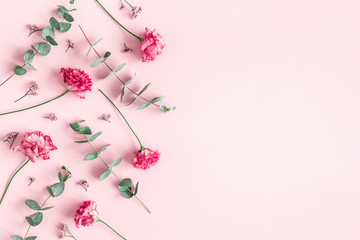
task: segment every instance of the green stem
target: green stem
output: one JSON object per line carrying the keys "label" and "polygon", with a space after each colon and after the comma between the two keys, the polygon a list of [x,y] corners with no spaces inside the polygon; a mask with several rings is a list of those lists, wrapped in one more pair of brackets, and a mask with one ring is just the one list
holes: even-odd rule
{"label": "green stem", "polygon": [[124,0],[130,7],[133,11],[134,9],[134,7],[126,0]]}
{"label": "green stem", "polygon": [[58,96],[52,99],[42,103],[26,108],[22,109],[9,112],[3,113],[0,114],[0,116],[14,113],[23,111],[27,110],[43,105],[53,101],[63,96],[69,92],[69,90],[66,90],[65,92]]}
{"label": "green stem", "polygon": [[[40,209],[42,209],[51,196],[49,193],[49,196],[47,198],[40,207]],[[26,239],[27,236],[31,227],[30,223],[29,226],[25,235],[24,239]],[[39,209],[36,213],[35,218],[36,220],[37,215],[38,215],[40,211]]]}
{"label": "green stem", "polygon": [[137,139],[140,145],[141,149],[142,150],[146,148],[142,145],[142,144],[140,140],[128,122],[124,116],[117,107],[109,98],[101,89],[98,89],[108,100],[116,109],[118,112],[122,117],[130,129]]}
{"label": "green stem", "polygon": [[96,0],[96,1],[109,16],[119,25],[126,31],[131,34],[131,35],[135,37],[136,37],[141,43],[143,39],[140,37],[136,35],[131,32],[116,20],[105,8],[98,0]]}
{"label": "green stem", "polygon": [[[92,144],[89,141],[85,134],[80,130],[80,132],[88,143],[94,152],[96,152],[99,158],[103,163],[117,179],[121,182],[123,180],[111,169],[110,169],[109,165],[103,160],[98,151],[96,151]],[[151,214],[151,212],[147,206],[135,195],[134,196],[147,211]],[[132,193],[131,188],[130,190],[127,186],[126,189],[131,193]]]}
{"label": "green stem", "polygon": [[121,235],[115,230],[105,222],[98,218],[98,220],[97,221],[102,223],[106,225],[108,227],[119,236],[123,239],[126,240],[126,238],[125,238]]}
{"label": "green stem", "polygon": [[29,158],[18,170],[14,173],[9,181],[7,186],[4,192],[0,201],[0,207],[2,203],[4,198],[11,183],[13,179],[17,174],[30,160]]}

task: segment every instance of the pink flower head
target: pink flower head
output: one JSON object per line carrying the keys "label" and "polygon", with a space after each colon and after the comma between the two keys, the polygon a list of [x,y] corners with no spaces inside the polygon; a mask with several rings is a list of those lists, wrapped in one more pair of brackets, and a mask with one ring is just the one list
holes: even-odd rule
{"label": "pink flower head", "polygon": [[154,150],[156,151],[146,148],[136,152],[134,152],[132,161],[135,168],[141,169],[145,170],[150,168],[152,166],[157,165],[155,164],[159,161],[160,153],[158,150]]}
{"label": "pink flower head", "polygon": [[165,44],[163,36],[157,33],[156,30],[150,31],[147,27],[146,29],[146,33],[144,33],[142,37],[143,39],[140,48],[142,52],[142,62],[147,62],[154,61],[158,55],[162,54],[162,49],[164,48]]}
{"label": "pink flower head", "polygon": [[35,159],[41,157],[45,160],[49,159],[49,152],[57,149],[57,148],[53,143],[51,139],[48,135],[44,135],[42,132],[38,131],[33,131],[35,132],[27,132],[24,137],[21,143],[21,145],[24,151],[25,151],[25,155],[33,162],[35,162]]}
{"label": "pink flower head", "polygon": [[88,226],[92,226],[95,221],[97,221],[98,218],[97,205],[94,201],[84,201],[82,206],[81,204],[80,208],[76,211],[76,214],[74,220],[76,224],[76,227],[80,228],[78,227],[81,225],[86,227]]}
{"label": "pink flower head", "polygon": [[132,19],[135,19],[138,15],[138,14],[142,12],[142,8],[140,7],[135,6],[135,7],[132,8],[131,15]]}
{"label": "pink flower head", "polygon": [[85,98],[85,94],[89,91],[91,91],[92,84],[92,80],[90,78],[88,74],[87,74],[83,71],[79,69],[65,68],[61,68],[60,73],[60,74],[63,79],[66,86],[69,90],[73,92],[81,98]]}

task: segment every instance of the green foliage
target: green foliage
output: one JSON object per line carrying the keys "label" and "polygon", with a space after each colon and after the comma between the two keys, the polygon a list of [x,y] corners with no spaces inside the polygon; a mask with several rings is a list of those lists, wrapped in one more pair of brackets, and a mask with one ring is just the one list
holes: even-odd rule
{"label": "green foliage", "polygon": [[111,76],[121,70],[126,64],[127,63],[124,63],[120,65],[113,70],[110,74],[105,77],[105,79],[109,78]]}
{"label": "green foliage", "polygon": [[72,25],[69,23],[61,22],[59,23],[60,25],[60,29],[58,31],[61,33],[67,32],[71,27]]}
{"label": "green foliage", "polygon": [[47,188],[48,191],[51,196],[54,197],[54,198],[59,196],[64,192],[65,186],[64,182],[58,182],[60,183],[56,183],[48,187]]}
{"label": "green foliage", "polygon": [[93,160],[97,158],[98,157],[98,153],[96,152],[92,152],[94,153],[87,154],[84,158],[83,160]]}
{"label": "green foliage", "polygon": [[51,17],[49,21],[52,28],[57,29],[55,30],[60,30],[60,23],[53,17]]}
{"label": "green foliage", "polygon": [[49,36],[46,36],[46,39],[51,45],[56,46],[59,44],[51,37]]}
{"label": "green foliage", "polygon": [[35,46],[36,51],[42,56],[44,56],[48,55],[51,49],[51,48],[50,44],[49,44],[45,42],[41,42]]}
{"label": "green foliage", "polygon": [[99,154],[100,154],[104,151],[106,150],[109,145],[107,145],[103,147],[98,153]]}
{"label": "green foliage", "polygon": [[55,38],[55,33],[53,28],[51,27],[53,26],[48,26],[43,29],[41,34],[43,39],[46,40],[47,40],[46,37],[49,36],[53,38],[54,40]]}
{"label": "green foliage", "polygon": [[91,142],[93,141],[103,133],[101,132],[97,132],[97,133],[91,136],[88,141]]}
{"label": "green foliage", "polygon": [[71,123],[70,126],[74,131],[79,132],[81,129],[81,127],[78,122],[74,122],[76,123]]}
{"label": "green foliage", "polygon": [[15,74],[20,76],[26,74],[27,70],[20,66],[15,66],[14,69]]}
{"label": "green foliage", "polygon": [[34,240],[38,237],[36,236],[33,236],[25,238],[25,240]]}
{"label": "green foliage", "polygon": [[43,218],[43,213],[39,212],[38,212],[28,217],[25,217],[28,223],[32,226],[36,226],[40,224],[42,222]]}
{"label": "green foliage", "polygon": [[23,240],[23,238],[21,236],[17,235],[14,235],[10,236],[12,239],[17,240]]}
{"label": "green foliage", "polygon": [[123,101],[123,97],[125,92],[125,90],[127,86],[128,85],[135,79],[136,73],[133,78],[132,78],[124,84],[121,92],[121,103]]}
{"label": "green foliage", "polygon": [[39,204],[34,200],[26,200],[25,203],[28,207],[34,210],[40,210],[41,208]]}
{"label": "green foliage", "polygon": [[100,42],[103,38],[100,38],[100,39],[96,41],[93,45],[91,45],[86,55],[87,57],[93,47],[94,46]]}
{"label": "green foliage", "polygon": [[68,13],[63,13],[63,16],[65,20],[69,22],[73,22],[74,20],[74,18]]}
{"label": "green foliage", "polygon": [[92,133],[91,129],[87,126],[86,126],[82,128],[81,131],[83,134],[87,135],[91,135]]}
{"label": "green foliage", "polygon": [[148,83],[143,89],[142,88],[138,94],[136,94],[136,96],[131,102],[127,104],[127,106],[131,105],[134,101],[135,103],[135,101],[141,94],[145,92],[151,83]]}
{"label": "green foliage", "polygon": [[97,67],[99,64],[105,61],[105,58],[101,57],[99,58],[92,63],[91,64],[90,66],[93,68]]}
{"label": "green foliage", "polygon": [[110,175],[111,171],[112,170],[108,170],[106,171],[102,174],[101,175],[99,178],[100,181],[102,181],[108,177]]}

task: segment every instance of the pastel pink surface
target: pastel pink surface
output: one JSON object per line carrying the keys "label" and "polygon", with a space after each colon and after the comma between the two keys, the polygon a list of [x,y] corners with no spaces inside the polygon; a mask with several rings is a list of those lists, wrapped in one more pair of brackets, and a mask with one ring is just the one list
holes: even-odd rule
{"label": "pastel pink surface", "polygon": [[[50,153],[51,159],[30,164],[16,177],[0,210],[0,239],[9,239],[9,235],[25,233],[27,226],[24,217],[33,213],[24,204],[25,199],[35,199],[42,202],[47,195],[44,187],[57,181],[56,173],[63,164],[72,170],[74,177],[69,180],[64,195],[49,202],[55,208],[44,213],[44,222],[31,230],[31,235],[38,235],[40,239],[56,239],[61,224],[67,223],[77,239],[117,239],[113,233],[100,223],[88,228],[76,228],[73,220],[75,212],[84,200],[97,201],[99,215],[128,239],[185,239],[310,240],[360,239],[360,197],[360,151],[358,145],[360,138],[359,89],[360,3],[354,0],[336,1],[287,1],[283,0],[231,1],[226,2],[210,1],[177,2],[161,0],[148,2],[133,2],[143,7],[143,11],[134,22],[125,12],[119,10],[118,1],[103,1],[105,6],[120,20],[138,35],[147,27],[155,29],[164,36],[166,44],[162,54],[153,63],[142,63],[137,40],[122,30],[92,1],[79,1],[74,6],[79,10],[73,13],[76,21],[69,33],[57,34],[58,47],[54,47],[49,56],[35,58],[34,65],[39,69],[21,77],[15,77],[0,89],[0,112],[7,111],[31,105],[60,94],[65,90],[58,73],[61,67],[81,68],[94,79],[93,91],[83,100],[71,94],[46,106],[26,112],[0,117],[0,137],[14,130],[22,132],[39,130],[51,136],[58,149]],[[41,39],[35,35],[27,38],[27,24],[47,25],[58,4],[66,5],[67,1],[8,1],[1,9],[1,31],[0,79],[6,79],[15,64],[21,63],[23,54],[30,46]],[[103,53],[108,50],[112,52],[109,62],[113,67],[127,61],[126,67],[118,75],[128,81],[135,72],[137,89],[152,81],[151,87],[145,95],[149,97],[164,95],[166,104],[178,106],[174,112],[163,114],[152,106],[142,112],[118,103],[121,86],[117,78],[101,79],[110,72],[103,66],[93,69],[88,66],[97,58],[93,52],[85,59],[88,46],[76,25],[81,24],[91,41],[104,38],[96,48]],[[102,182],[96,180],[105,169],[99,161],[84,162],[81,158],[90,151],[88,145],[77,145],[73,141],[79,137],[68,127],[68,123],[84,118],[94,131],[103,131],[103,135],[94,144],[98,148],[111,143],[103,158],[110,162],[121,156],[125,159],[116,170],[121,177],[129,177],[140,182],[140,196],[153,212],[150,216],[135,200],[122,199],[116,187],[117,181],[112,177]],[[117,103],[147,147],[160,150],[161,156],[157,165],[146,171],[135,169],[131,163],[131,154],[138,149],[136,140],[110,105],[96,89],[102,88]],[[1,145],[0,186],[2,190],[13,172],[25,159],[21,153],[9,152],[5,143]],[[40,83],[40,96],[26,98],[14,105],[13,101],[25,92],[31,79]],[[55,112],[60,120],[52,122],[42,117],[49,112]],[[96,118],[103,113],[112,113],[111,124]],[[67,39],[73,40],[77,47],[64,54]],[[90,187],[87,193],[77,183],[82,179],[88,179]],[[131,53],[121,53],[124,42],[135,50]],[[37,181],[27,188],[29,177],[35,177]]]}

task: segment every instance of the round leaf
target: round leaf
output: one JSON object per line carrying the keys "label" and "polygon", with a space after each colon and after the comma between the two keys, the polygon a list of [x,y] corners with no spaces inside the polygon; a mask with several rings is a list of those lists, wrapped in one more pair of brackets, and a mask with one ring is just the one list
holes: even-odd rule
{"label": "round leaf", "polygon": [[24,55],[24,59],[26,63],[31,63],[33,61],[34,57],[34,51],[32,50],[28,50]]}
{"label": "round leaf", "polygon": [[45,41],[46,39],[47,41],[46,36],[49,36],[53,38],[54,40],[55,38],[55,34],[53,28],[50,26],[45,27],[42,31],[42,37]]}
{"label": "round leaf", "polygon": [[66,32],[70,29],[72,25],[69,23],[62,22],[61,24],[60,22],[60,29],[58,31],[62,33]]}
{"label": "round leaf", "polygon": [[27,222],[32,226],[36,226],[40,224],[42,222],[43,218],[43,214],[41,212],[37,212],[39,213],[36,213],[30,216],[31,217],[26,217]]}
{"label": "round leaf", "polygon": [[132,198],[134,194],[132,192],[126,191],[122,191],[120,194],[121,196],[127,199],[128,199]]}
{"label": "round leaf", "polygon": [[15,74],[20,76],[26,74],[27,70],[20,66],[15,66],[14,69]]}
{"label": "round leaf", "polygon": [[51,17],[49,21],[52,28],[59,30],[60,29],[60,25],[58,21],[53,17]]}
{"label": "round leaf", "polygon": [[56,46],[59,44],[51,37],[49,36],[46,36],[46,39],[51,45]]}
{"label": "round leaf", "polygon": [[39,204],[34,200],[26,200],[25,202],[28,207],[34,210],[40,210],[41,208]]}
{"label": "round leaf", "polygon": [[45,56],[48,55],[51,49],[51,47],[48,43],[42,42],[38,44],[35,47],[35,48],[37,51],[41,56]]}
{"label": "round leaf", "polygon": [[60,196],[63,192],[65,187],[65,184],[62,182],[54,184],[52,186],[48,187],[47,188],[48,191],[52,197],[56,197]]}
{"label": "round leaf", "polygon": [[57,11],[58,16],[62,18],[64,18],[64,13],[67,13],[69,11],[63,6],[59,6],[58,10]]}
{"label": "round leaf", "polygon": [[77,132],[80,131],[81,127],[77,122],[75,123],[71,123],[70,126],[73,130]]}
{"label": "round leaf", "polygon": [[65,20],[69,22],[73,22],[74,20],[74,19],[71,15],[67,13],[63,13],[63,16]]}
{"label": "round leaf", "polygon": [[87,135],[91,135],[92,133],[91,129],[87,126],[86,126],[82,128],[81,131],[82,133]]}

